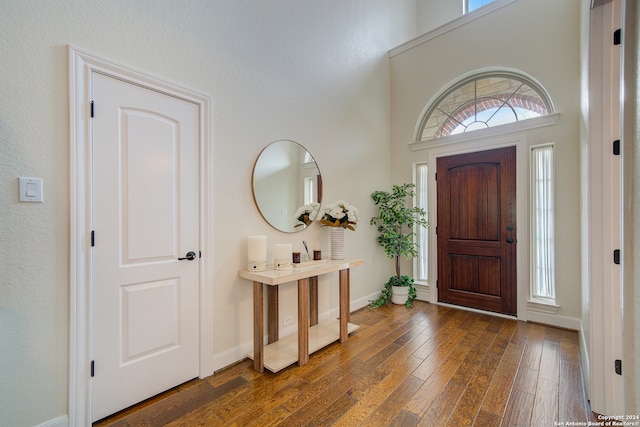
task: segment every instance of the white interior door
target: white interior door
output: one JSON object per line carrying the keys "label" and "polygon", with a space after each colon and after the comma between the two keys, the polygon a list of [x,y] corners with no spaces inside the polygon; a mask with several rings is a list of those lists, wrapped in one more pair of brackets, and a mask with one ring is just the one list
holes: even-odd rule
{"label": "white interior door", "polygon": [[[108,76],[93,72],[91,85],[94,114],[92,121],[92,183],[91,216],[94,239],[91,255],[91,351],[94,364],[92,382],[92,421],[97,420],[199,375],[199,240],[199,123],[198,106],[193,103]],[[195,260],[184,259],[189,252],[195,253]]]}

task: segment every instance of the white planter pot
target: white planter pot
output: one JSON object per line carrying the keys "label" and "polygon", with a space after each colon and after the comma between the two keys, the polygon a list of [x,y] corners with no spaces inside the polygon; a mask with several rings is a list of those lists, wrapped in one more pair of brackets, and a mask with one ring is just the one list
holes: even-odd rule
{"label": "white planter pot", "polygon": [[392,296],[391,301],[395,304],[405,304],[408,298],[409,288],[408,286],[392,286]]}

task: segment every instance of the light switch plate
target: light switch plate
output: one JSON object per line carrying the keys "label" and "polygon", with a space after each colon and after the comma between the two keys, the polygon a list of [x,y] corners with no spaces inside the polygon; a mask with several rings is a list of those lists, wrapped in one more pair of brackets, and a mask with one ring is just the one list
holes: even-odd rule
{"label": "light switch plate", "polygon": [[19,198],[20,202],[43,202],[42,178],[19,177]]}

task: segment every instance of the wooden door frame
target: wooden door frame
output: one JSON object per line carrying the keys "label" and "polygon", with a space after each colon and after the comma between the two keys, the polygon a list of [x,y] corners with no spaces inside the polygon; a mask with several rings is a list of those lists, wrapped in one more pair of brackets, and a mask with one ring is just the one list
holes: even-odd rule
{"label": "wooden door frame", "polygon": [[199,106],[200,204],[200,245],[203,255],[200,263],[199,376],[203,378],[213,374],[213,290],[212,269],[213,239],[211,226],[213,177],[211,166],[213,153],[209,145],[210,111],[210,97],[101,58],[68,45],[69,72],[70,144],[70,216],[69,361],[68,409],[69,413],[69,425],[91,425],[91,386],[90,366],[91,344],[91,292],[90,239],[92,190],[90,183],[92,174],[91,163],[91,138],[90,107],[91,73],[97,72],[192,102]]}
{"label": "wooden door frame", "polygon": [[[530,239],[529,234],[529,186],[528,182],[529,160],[529,147],[526,135],[522,134],[506,135],[507,136],[475,137],[467,141],[458,141],[452,144],[441,145],[428,149],[428,162],[430,166],[428,170],[428,214],[429,228],[434,231],[437,224],[437,185],[435,177],[437,158],[516,146],[516,238],[518,243],[516,257],[517,279],[517,320],[528,321],[527,304],[529,276]],[[429,247],[435,249],[430,251],[429,261],[430,281],[429,302],[438,304],[438,293],[435,287],[435,282],[438,276],[437,237],[435,232],[430,232],[429,237]]]}

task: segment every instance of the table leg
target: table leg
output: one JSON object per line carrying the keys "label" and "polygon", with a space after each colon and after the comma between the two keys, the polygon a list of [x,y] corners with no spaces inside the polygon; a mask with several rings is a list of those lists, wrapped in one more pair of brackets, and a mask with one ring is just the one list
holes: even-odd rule
{"label": "table leg", "polygon": [[348,323],[350,319],[350,269],[344,269],[339,272],[340,301],[340,343],[345,342],[348,338]]}
{"label": "table leg", "polygon": [[309,300],[310,309],[309,307],[310,315],[310,326],[318,325],[318,276],[313,276],[309,278]]}
{"label": "table leg", "polygon": [[307,364],[309,360],[309,278],[305,278],[298,280],[298,362],[299,366],[303,366]]}
{"label": "table leg", "polygon": [[268,341],[268,345],[279,340],[279,316],[278,297],[279,289],[277,284],[273,286],[267,286],[267,319]]}
{"label": "table leg", "polygon": [[254,280],[253,285],[253,301],[254,311],[253,316],[254,322],[253,326],[254,332],[254,369],[260,373],[264,372],[264,350],[263,335],[264,331],[263,294],[263,284]]}

